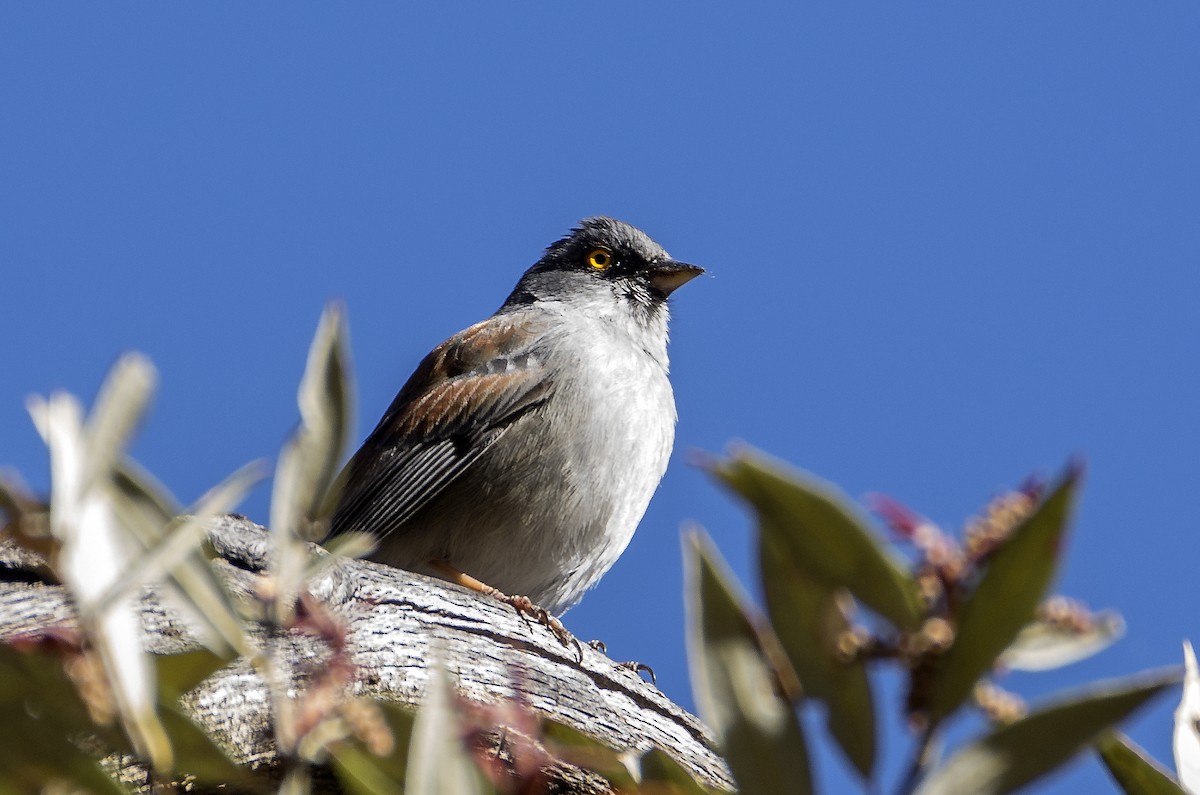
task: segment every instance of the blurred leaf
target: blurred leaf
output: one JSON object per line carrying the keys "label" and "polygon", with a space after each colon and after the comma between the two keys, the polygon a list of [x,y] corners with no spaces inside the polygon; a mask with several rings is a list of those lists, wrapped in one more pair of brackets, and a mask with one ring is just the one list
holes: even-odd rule
{"label": "blurred leaf", "polygon": [[56,393],[46,402],[30,401],[30,409],[50,451],[52,488],[50,517],[52,533],[63,543],[54,566],[79,609],[80,628],[101,661],[121,723],[139,755],[158,770],[171,769],[170,747],[154,707],[153,669],[141,645],[141,623],[130,600],[115,604],[104,599],[136,557],[138,545],[114,511],[112,481],[113,468],[137,419],[135,414],[144,404],[152,377],[142,370],[150,365],[135,357],[124,357],[112,370],[90,424],[85,427],[80,401],[65,393]]}
{"label": "blurred leaf", "polygon": [[[214,651],[222,654],[231,649],[242,655],[253,655],[253,650],[245,637],[236,607],[204,554],[201,544],[196,549],[170,570],[164,593],[172,604],[197,622],[201,630],[201,640]],[[114,480],[117,492],[114,504],[125,524],[132,531],[144,548],[152,547],[173,522],[179,521],[184,510],[167,490],[133,461],[126,459],[118,467]],[[195,509],[203,512],[206,500],[202,497]],[[235,483],[242,469],[232,477]]]}
{"label": "blurred leaf", "polygon": [[413,795],[482,795],[490,790],[469,755],[460,737],[458,718],[452,707],[450,684],[446,673],[439,661],[431,665],[422,704],[416,716],[409,748],[405,794]]}
{"label": "blurred leaf", "polygon": [[67,733],[49,728],[30,715],[12,715],[0,713],[0,779],[15,788],[11,791],[24,793],[54,792],[65,783],[72,786],[67,791],[79,790],[90,793],[109,793],[117,795],[129,792],[106,774],[99,763],[70,742]]}
{"label": "blurred leaf", "polygon": [[800,472],[757,451],[747,448],[736,452],[730,459],[718,462],[711,467],[712,473],[752,505],[758,514],[764,535],[768,533],[779,537],[797,566],[818,581],[832,587],[845,587],[867,606],[903,629],[914,630],[920,626],[923,612],[914,581],[882,545],[846,497],[832,485]]}
{"label": "blurred leaf", "polygon": [[175,772],[194,776],[201,784],[222,785],[243,791],[252,785],[253,779],[248,769],[238,766],[218,747],[204,730],[176,706],[160,706],[159,714],[171,743],[175,758],[174,767]]}
{"label": "blurred leaf", "polygon": [[941,661],[936,674],[931,700],[930,718],[932,726],[958,708],[971,692],[976,681],[994,666],[1000,654],[1035,617],[1037,607],[1049,588],[1058,563],[1060,545],[1072,511],[1079,473],[1072,468],[1027,519],[1020,524],[990,558],[978,584],[965,600],[958,618],[955,640]]}
{"label": "blurred leaf", "polygon": [[390,761],[372,754],[357,744],[348,742],[339,742],[330,746],[331,762],[339,782],[350,795],[394,795],[399,791],[404,778],[396,776],[393,770],[389,769]]}
{"label": "blurred leaf", "polygon": [[1117,732],[1110,732],[1097,742],[1097,749],[1105,766],[1126,795],[1187,795],[1184,791],[1160,765],[1149,757],[1126,737]]}
{"label": "blurred leaf", "polygon": [[1038,619],[1024,627],[1010,646],[1001,654],[998,663],[1007,669],[1029,671],[1042,671],[1064,666],[1086,658],[1108,647],[1124,634],[1124,622],[1119,614],[1110,611],[1094,615],[1092,626],[1082,632],[1074,631],[1054,622]]}
{"label": "blurred leaf", "polygon": [[689,661],[696,701],[707,724],[713,729],[742,795],[810,793],[812,789],[807,750],[793,706],[777,692],[777,678],[763,652],[758,630],[748,616],[726,567],[706,536],[697,530],[684,535],[685,594]]}
{"label": "blurred leaf", "polygon": [[159,480],[129,457],[124,457],[117,465],[114,471],[114,482],[119,492],[139,506],[147,518],[154,521],[160,529],[173,519],[183,513],[183,507]]}
{"label": "blurred leaf", "polygon": [[1180,781],[1184,788],[1192,792],[1200,792],[1200,670],[1190,641],[1185,641],[1183,646],[1185,661],[1185,675],[1181,699],[1175,713],[1175,722],[1173,736],[1173,748],[1177,773]]}
{"label": "blurred leaf", "polygon": [[329,539],[322,544],[323,548],[331,555],[352,558],[358,558],[370,553],[378,544],[378,538],[371,533],[361,532],[346,532]]}
{"label": "blurred leaf", "polygon": [[238,470],[204,495],[194,508],[192,515],[182,518],[168,526],[156,541],[136,558],[120,579],[97,599],[91,610],[102,613],[117,602],[125,599],[144,584],[162,579],[172,570],[180,566],[187,557],[198,553],[208,523],[214,516],[228,512],[243,498],[252,485],[263,477],[262,467],[257,461]]}
{"label": "blurred leaf", "polygon": [[415,721],[415,712],[409,707],[390,702],[377,702],[393,736],[395,750],[393,756],[400,762],[402,771],[407,762],[407,752],[411,742]]}
{"label": "blurred leaf", "polygon": [[414,722],[414,714],[407,708],[394,703],[378,702],[394,741],[392,754],[381,757],[371,753],[358,742],[347,740],[332,743],[328,748],[335,772],[343,787],[353,795],[373,795],[398,792],[405,781],[410,746]]}
{"label": "blurred leaf", "polygon": [[557,722],[545,720],[542,727],[542,742],[550,753],[558,759],[601,775],[618,791],[637,791],[637,784],[623,760],[621,753],[605,745],[598,740],[572,727]]}
{"label": "blurred leaf", "polygon": [[176,654],[153,656],[156,668],[160,704],[173,704],[184,694],[193,689],[227,663],[231,658],[222,657],[207,649],[198,649]]}
{"label": "blurred leaf", "polygon": [[345,317],[340,304],[329,304],[323,313],[308,355],[305,371],[298,393],[301,421],[281,450],[275,472],[270,509],[270,548],[268,570],[274,581],[275,595],[271,607],[275,624],[285,624],[289,620],[296,596],[302,587],[309,555],[299,540],[318,540],[326,535],[331,501],[328,494],[348,439],[351,407]]}
{"label": "blurred leaf", "polygon": [[917,795],[958,795],[962,793],[997,795],[1014,791],[1065,763],[1151,698],[1180,681],[1175,673],[1156,672],[1092,685],[1087,691],[1038,709],[1022,719],[998,729],[956,753],[942,766],[933,772],[917,790]]}
{"label": "blurred leaf", "polygon": [[[698,783],[687,769],[660,748],[653,748],[641,756],[639,760],[643,792],[669,792],[681,795],[711,795],[716,791],[705,787]],[[648,785],[661,784],[669,786],[661,789]]]}
{"label": "blurred leaf", "polygon": [[309,558],[303,575],[306,581],[321,576],[330,567],[342,559],[347,558],[355,559],[364,557],[378,546],[378,538],[369,533],[353,531],[340,534],[323,542],[322,547],[328,554],[324,555],[318,554]]}
{"label": "blurred leaf", "polygon": [[37,651],[21,652],[0,642],[0,778],[20,792],[37,792],[63,782],[93,793],[126,793],[125,789],[108,776],[97,761],[67,739],[93,733],[118,750],[127,750],[116,733],[94,725],[72,682],[63,671],[61,656]]}
{"label": "blurred leaf", "polygon": [[846,663],[838,657],[837,646],[839,638],[852,629],[835,590],[816,581],[797,568],[778,534],[764,531],[759,538],[760,572],[772,626],[802,683],[805,696],[823,701],[827,707],[826,721],[829,729],[848,758],[863,777],[870,779],[874,762],[876,730],[871,691],[863,660]]}
{"label": "blurred leaf", "polygon": [[144,415],[157,383],[157,372],[148,358],[139,353],[132,352],[121,356],[109,371],[92,408],[85,429],[85,443],[89,453],[83,477],[83,488],[89,488],[99,478],[107,480],[122,457]]}
{"label": "blurred leaf", "polygon": [[280,524],[304,540],[320,540],[327,529],[328,512],[332,507],[327,495],[337,473],[348,442],[352,421],[352,390],[349,371],[348,336],[344,307],[332,302],[324,310],[308,355],[305,372],[298,391],[298,401],[301,417],[300,424],[282,451],[276,473],[271,508],[271,523],[273,530]]}
{"label": "blurred leaf", "polygon": [[275,795],[308,795],[311,791],[311,772],[307,766],[297,765],[292,765],[286,769],[286,772]]}

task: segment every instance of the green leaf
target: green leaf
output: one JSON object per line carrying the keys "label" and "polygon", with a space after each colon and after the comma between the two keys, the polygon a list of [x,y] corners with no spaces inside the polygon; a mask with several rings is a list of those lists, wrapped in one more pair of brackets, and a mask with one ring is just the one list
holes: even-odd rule
{"label": "green leaf", "polygon": [[1097,750],[1109,772],[1126,795],[1187,795],[1164,768],[1151,758],[1128,738],[1117,732],[1110,732],[1097,742]]}
{"label": "green leaf", "polygon": [[1179,684],[1178,673],[1155,673],[1095,684],[1084,693],[1072,696],[1032,712],[1023,719],[998,729],[961,750],[931,774],[917,790],[917,795],[957,795],[962,792],[980,795],[997,795],[1014,791],[1065,763],[1151,698]]}
{"label": "green leaf", "polygon": [[367,750],[357,741],[338,741],[329,746],[331,761],[339,781],[351,795],[379,795],[399,792],[405,781],[415,715],[407,708],[394,703],[377,702],[392,735],[394,743],[392,752],[386,756],[378,756]]}
{"label": "green leaf", "polygon": [[672,793],[676,795],[713,795],[716,791],[699,784],[686,769],[668,754],[660,748],[652,748],[639,759],[642,785],[653,783],[661,786],[653,788],[645,787],[645,789],[657,793]]}
{"label": "green leaf", "polygon": [[339,742],[330,746],[331,762],[339,782],[350,795],[394,795],[399,792],[403,781],[403,773],[397,776],[390,759],[385,759],[372,754],[355,743]]}
{"label": "green leaf", "polygon": [[994,666],[1000,655],[1035,617],[1037,607],[1047,592],[1057,567],[1059,548],[1072,511],[1079,474],[1072,468],[1026,520],[1022,522],[992,555],[978,584],[965,600],[958,617],[955,641],[941,661],[935,676],[930,713],[931,727],[959,707],[972,691],[977,680]]}
{"label": "green leaf", "polygon": [[72,682],[64,673],[60,655],[35,651],[20,651],[0,642],[0,781],[18,791],[36,792],[65,783],[88,792],[120,795],[127,791],[104,772],[99,763],[69,740],[84,734],[98,734],[108,747],[123,751],[129,751],[119,734],[94,725]]}
{"label": "green leaf", "polygon": [[593,772],[605,778],[615,790],[622,792],[637,792],[637,783],[623,761],[621,753],[605,745],[595,738],[562,723],[546,720],[542,727],[542,742],[551,754],[562,761]]}
{"label": "green leaf", "polygon": [[832,485],[800,472],[757,451],[747,448],[736,452],[729,460],[719,462],[711,467],[711,473],[754,507],[760,520],[763,533],[779,537],[798,568],[829,587],[845,587],[867,606],[902,629],[915,630],[921,624],[923,612],[914,580],[886,550],[847,497]]}
{"label": "green leaf", "polygon": [[685,589],[689,662],[696,701],[707,724],[712,728],[742,795],[811,793],[812,788],[806,744],[792,704],[778,693],[776,673],[763,651],[759,631],[746,612],[744,599],[737,594],[731,575],[706,536],[699,530],[685,534],[684,545]]}
{"label": "green leaf", "polygon": [[193,689],[232,659],[220,656],[207,649],[198,649],[177,654],[154,656],[160,704],[174,704],[184,694]]}
{"label": "green leaf", "polygon": [[159,706],[159,715],[171,744],[174,756],[173,768],[176,772],[193,776],[202,784],[223,785],[241,790],[251,786],[253,781],[250,771],[235,764],[213,741],[205,731],[176,706]]}
{"label": "green leaf", "polygon": [[46,725],[37,717],[12,713],[0,706],[0,790],[7,783],[15,793],[64,791],[63,785],[69,785],[65,791],[81,791],[101,795],[124,795],[129,791],[112,779],[101,767],[99,762],[86,754],[68,740],[68,733]]}
{"label": "green leaf", "polygon": [[837,648],[838,639],[851,629],[841,602],[849,598],[843,589],[841,600],[838,591],[818,582],[798,568],[784,547],[778,533],[763,532],[759,540],[760,572],[772,626],[802,683],[805,696],[825,702],[827,726],[847,757],[864,778],[871,778],[876,748],[876,731],[872,697],[864,661],[846,662],[839,658]]}
{"label": "green leaf", "polygon": [[390,757],[397,760],[398,764],[397,770],[402,774],[406,767],[409,747],[411,742],[415,721],[415,713],[410,707],[391,702],[376,702],[381,709],[385,720],[393,736],[395,749]]}

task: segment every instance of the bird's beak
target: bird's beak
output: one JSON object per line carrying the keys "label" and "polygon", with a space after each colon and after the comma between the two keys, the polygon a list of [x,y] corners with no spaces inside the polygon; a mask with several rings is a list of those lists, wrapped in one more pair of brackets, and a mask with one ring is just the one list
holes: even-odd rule
{"label": "bird's beak", "polygon": [[704,269],[695,265],[669,260],[653,264],[649,280],[652,286],[659,290],[665,295],[669,295],[676,289],[697,276],[703,273]]}

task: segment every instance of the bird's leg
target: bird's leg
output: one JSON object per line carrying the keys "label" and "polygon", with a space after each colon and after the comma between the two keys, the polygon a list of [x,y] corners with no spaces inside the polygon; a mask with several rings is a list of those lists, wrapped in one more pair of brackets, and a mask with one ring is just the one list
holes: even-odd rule
{"label": "bird's leg", "polygon": [[562,645],[575,648],[577,655],[577,662],[582,660],[582,648],[579,642],[565,627],[560,621],[543,608],[533,603],[528,597],[507,595],[498,589],[483,582],[458,569],[444,560],[437,559],[429,562],[430,566],[439,572],[442,577],[450,582],[458,584],[471,590],[494,598],[514,608],[519,615],[531,617],[549,629]]}

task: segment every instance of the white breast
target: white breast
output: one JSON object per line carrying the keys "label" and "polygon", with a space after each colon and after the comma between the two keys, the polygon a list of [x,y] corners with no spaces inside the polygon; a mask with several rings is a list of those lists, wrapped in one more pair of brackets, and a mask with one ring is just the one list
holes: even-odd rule
{"label": "white breast", "polygon": [[633,337],[620,326],[604,320],[588,323],[584,331],[559,340],[561,360],[572,363],[559,375],[575,383],[565,394],[581,396],[575,405],[558,405],[560,428],[570,428],[570,488],[586,498],[580,501],[578,522],[562,527],[558,563],[568,575],[550,601],[575,602],[613,565],[630,541],[664,473],[673,447],[676,412],[671,386],[667,376],[666,334],[655,336],[652,329]]}

